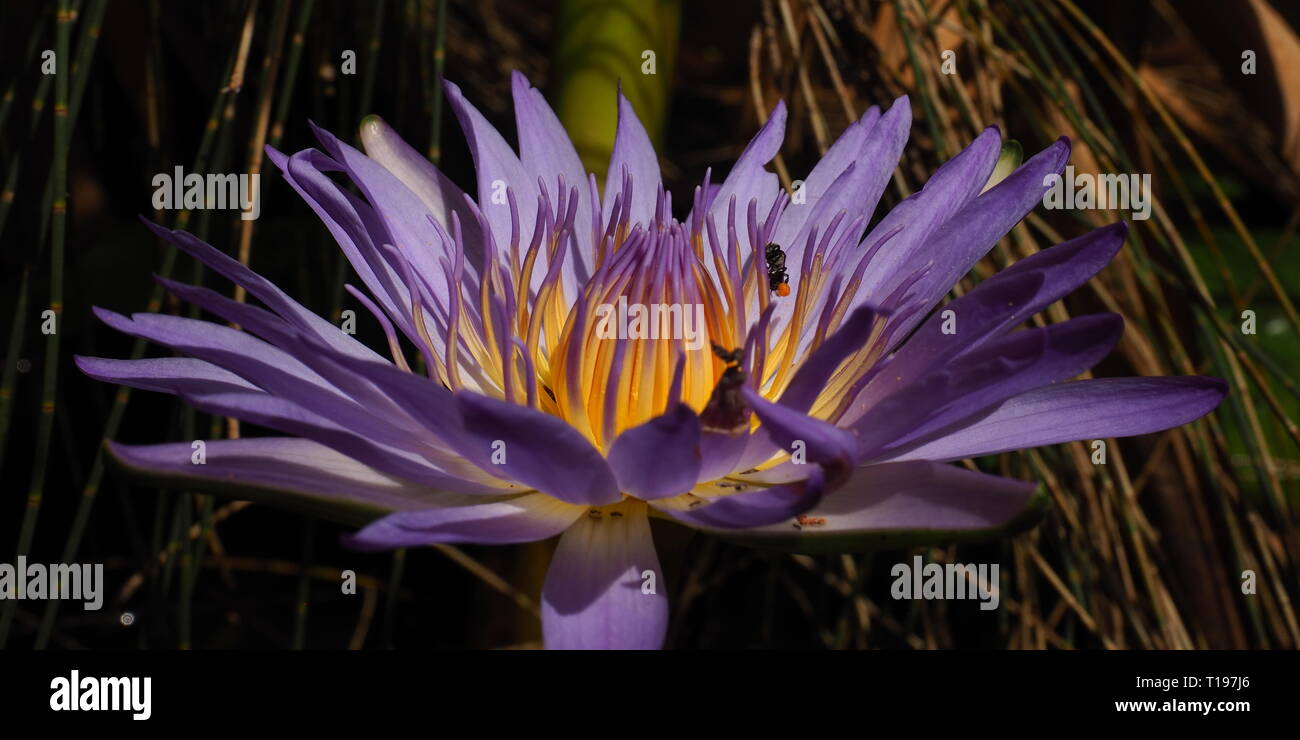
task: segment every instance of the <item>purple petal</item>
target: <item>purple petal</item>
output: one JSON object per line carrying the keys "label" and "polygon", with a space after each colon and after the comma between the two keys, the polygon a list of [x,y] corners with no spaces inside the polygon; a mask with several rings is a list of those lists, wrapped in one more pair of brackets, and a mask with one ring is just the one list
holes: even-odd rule
{"label": "purple petal", "polygon": [[[487,219],[494,237],[499,242],[510,237],[512,220],[508,203],[493,202],[493,194],[498,181],[515,193],[521,230],[521,240],[526,246],[536,220],[538,193],[536,180],[531,177],[514,151],[501,135],[463,95],[459,87],[446,80],[444,85],[448,99],[466,137],[474,162],[477,175],[478,203]],[[545,277],[550,264],[546,250],[539,250],[531,288],[536,289]]]}
{"label": "purple petal", "polygon": [[[934,263],[933,268],[912,288],[923,307],[933,306],[1015,225],[1040,203],[1049,186],[1042,184],[1047,175],[1060,173],[1069,157],[1070,148],[1068,139],[1062,138],[1030,159],[1000,183],[971,201],[934,233],[926,245],[925,252]],[[922,311],[907,316],[899,315],[894,323],[898,325],[893,336],[902,337],[926,315]]]}
{"label": "purple petal", "polygon": [[807,464],[807,478],[787,484],[706,499],[686,496],[653,502],[657,509],[679,521],[696,528],[731,530],[763,526],[798,516],[816,506],[826,491],[825,476],[820,465]]}
{"label": "purple petal", "polygon": [[[425,157],[409,145],[379,116],[371,115],[363,119],[360,128],[360,139],[367,156],[393,175],[421,201],[446,233],[452,233],[452,214],[457,214],[467,246],[480,244],[482,238],[477,219],[465,202],[466,194]],[[471,268],[476,268],[478,263],[468,258]],[[418,209],[410,215],[420,215]]]}
{"label": "purple petal", "polygon": [[945,368],[909,386],[879,403],[852,426],[859,431],[861,459],[872,459],[883,450],[903,445],[981,412],[1017,394],[1052,383],[1073,378],[1099,361],[1113,348],[1123,330],[1122,319],[1113,313],[1076,318],[1059,324],[1016,332],[956,359]]}
{"label": "purple petal", "polygon": [[[439,309],[445,311],[449,305],[448,291],[438,259],[452,259],[451,247],[430,221],[431,212],[421,199],[393,174],[373,160],[320,127],[312,125],[313,131],[327,151],[340,165],[365,196],[382,222],[389,238],[381,240],[398,247],[428,287]],[[466,270],[473,277],[476,266],[482,262],[482,253],[466,254]]]}
{"label": "purple petal", "polygon": [[888,247],[875,256],[859,288],[859,296],[888,295],[901,281],[926,262],[946,259],[945,255],[933,248],[931,236],[945,224],[955,224],[963,207],[977,196],[992,171],[1001,150],[1001,138],[996,126],[984,130],[970,145],[942,165],[921,189],[894,207],[864,239],[864,244],[870,244],[901,226],[902,230],[890,242]]}
{"label": "purple petal", "polygon": [[410,298],[397,271],[388,261],[373,240],[387,235],[387,229],[370,227],[379,221],[372,208],[358,198],[343,190],[321,170],[327,161],[330,169],[339,170],[340,166],[315,150],[305,150],[288,158],[268,148],[268,155],[281,170],[286,180],[313,210],[326,226],[363,282],[396,325],[413,341],[420,340],[410,317]]}
{"label": "purple petal", "polygon": [[582,434],[560,418],[523,406],[465,391],[455,393],[456,403],[462,414],[465,431],[473,443],[478,445],[482,457],[489,458],[496,452],[502,451],[500,467],[506,477],[570,503],[599,505],[617,502],[621,497],[617,481],[602,455]]}
{"label": "purple petal", "polygon": [[956,534],[1005,526],[1026,510],[1036,490],[1036,484],[967,470],[963,468],[923,461],[875,464],[858,468],[847,483],[805,513],[803,523],[784,521],[738,533],[755,545],[765,540],[780,541],[825,539],[844,542],[844,549],[854,549],[853,539],[876,533],[912,531]]}
{"label": "purple petal", "polygon": [[336,326],[297,303],[271,282],[188,232],[167,229],[144,219],[145,224],[160,237],[169,242],[236,284],[241,286],[285,320],[300,329],[316,336],[335,349],[361,358],[380,359],[372,350],[339,330]]}
{"label": "purple petal", "polygon": [[675,496],[687,492],[696,484],[701,464],[699,418],[687,404],[678,404],[674,409],[665,414],[622,432],[612,443],[608,451],[608,463],[616,474],[621,491],[644,500]]}
{"label": "purple petal", "polygon": [[79,356],[75,356],[74,360],[83,373],[98,380],[126,385],[131,387],[174,394],[184,392],[208,391],[257,390],[255,386],[238,376],[213,364],[193,358],[173,357],[135,360],[124,360]]}
{"label": "purple petal", "polygon": [[857,443],[854,434],[848,430],[840,429],[822,420],[814,418],[787,406],[771,403],[747,385],[742,387],[741,392],[747,403],[758,416],[772,441],[789,451],[801,445],[809,462],[848,466],[855,458]]}
{"label": "purple petal", "polygon": [[[881,117],[879,108],[873,105],[861,119],[849,125],[803,180],[804,203],[792,203],[783,215],[775,233],[774,242],[794,246],[796,235],[800,233],[822,198],[827,195],[831,185],[852,165],[855,169],[864,165],[876,166],[883,170],[891,170],[891,166],[868,153],[867,144],[884,138],[877,124]],[[856,206],[857,213],[874,210],[876,204],[870,197],[859,194]],[[896,107],[901,100],[906,108],[906,95],[894,102]],[[902,134],[905,142],[908,124],[903,127]],[[792,264],[791,269],[798,269]]]}
{"label": "purple petal", "polygon": [[829,337],[802,362],[778,401],[780,405],[805,414],[824,389],[843,361],[864,346],[872,331],[876,314],[869,306],[863,306],[854,310],[837,331]]}
{"label": "purple petal", "polygon": [[434,457],[391,447],[357,434],[348,424],[350,419],[327,418],[284,399],[260,393],[244,392],[183,394],[181,398],[200,411],[236,418],[271,429],[317,441],[380,471],[441,490],[470,494],[500,494],[521,492],[521,487],[500,481],[494,483],[468,480],[460,476],[447,473],[434,464]]}
{"label": "purple petal", "polygon": [[589,226],[592,222],[592,207],[585,170],[571,140],[560,121],[539,90],[533,88],[522,73],[515,70],[512,74],[512,91],[522,166],[534,180],[540,179],[546,182],[548,190],[555,193],[556,176],[563,176],[565,189],[577,188],[578,200],[575,217],[576,230],[574,235],[581,247],[578,254],[589,271],[594,255],[594,247]]}
{"label": "purple petal", "polygon": [[662,182],[657,157],[652,142],[630,103],[623,95],[620,88],[617,96],[618,104],[618,121],[604,188],[602,223],[608,225],[615,197],[623,191],[624,171],[631,177],[633,188],[630,207],[630,225],[648,224],[653,217],[657,195],[656,191]]}
{"label": "purple petal", "polygon": [[410,511],[402,511],[383,517],[343,540],[347,546],[368,551],[442,543],[506,544],[530,542],[548,538],[561,533],[588,510],[584,507],[568,504],[541,493],[530,493],[501,501]]}
{"label": "purple petal", "polygon": [[1046,386],[1008,399],[987,416],[967,426],[932,437],[890,452],[884,459],[948,461],[1071,441],[1131,436],[1159,431],[1186,424],[1208,413],[1218,406],[1227,391],[1226,382],[1212,377],[1189,376],[1185,377],[1123,378],[1094,379]]}
{"label": "purple petal", "polygon": [[[790,285],[799,285],[802,274],[804,254],[811,227],[818,226],[823,229],[842,211],[845,215],[843,222],[846,228],[858,218],[869,219],[894,172],[908,139],[912,120],[909,97],[901,95],[870,130],[859,150],[849,161],[853,166],[852,172],[838,171],[834,180],[818,184],[814,177],[819,175],[828,159],[835,163],[834,146],[815,168],[805,184],[806,204],[790,203],[782,216],[773,240],[786,248]],[[794,301],[777,301],[773,321],[785,322],[793,311]],[[858,293],[867,300],[870,294]]]}
{"label": "purple petal", "polygon": [[[708,218],[712,218],[719,235],[727,235],[727,220],[731,199],[735,197],[737,221],[742,221],[751,201],[756,201],[757,212],[761,218],[768,213],[780,190],[779,177],[766,169],[766,164],[773,159],[783,142],[787,113],[784,101],[779,101],[767,121],[746,147],[728,174],[708,208]],[[743,264],[751,253],[750,234],[744,223],[736,223],[739,243],[739,255]],[[715,280],[719,279],[712,260],[704,260],[704,266]]]}
{"label": "purple petal", "polygon": [[584,516],[565,531],[555,552],[543,586],[542,599],[543,633],[547,649],[658,649],[663,645],[668,624],[667,585],[656,554],[644,504],[617,506],[621,517],[612,517],[610,511],[601,512],[600,518]]}
{"label": "purple petal", "polygon": [[450,494],[386,474],[314,441],[298,438],[261,437],[231,440],[204,440],[206,458],[203,464],[193,463],[194,449],[191,442],[137,446],[108,442],[110,452],[122,463],[141,472],[186,480],[260,487],[289,492],[305,497],[320,498],[388,511],[417,511],[434,506],[463,505],[483,498]]}
{"label": "purple petal", "polygon": [[888,371],[880,373],[860,394],[852,406],[836,423],[843,425],[852,423],[867,409],[911,379],[938,367],[949,359],[975,348],[1026,320],[1030,316],[1064,296],[1095,275],[1118,251],[1127,232],[1126,224],[1119,222],[1047,249],[1019,261],[979,284],[975,289],[944,307],[954,313],[960,330],[954,334],[943,334],[944,312],[936,313],[910,337],[890,363]]}

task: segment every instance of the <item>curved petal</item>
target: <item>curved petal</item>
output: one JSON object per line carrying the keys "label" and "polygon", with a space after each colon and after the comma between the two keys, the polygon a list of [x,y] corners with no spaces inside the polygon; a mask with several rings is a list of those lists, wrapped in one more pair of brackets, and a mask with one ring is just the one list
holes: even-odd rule
{"label": "curved petal", "polygon": [[508,544],[538,541],[560,534],[587,511],[586,507],[569,504],[541,493],[530,493],[500,501],[393,513],[368,525],[360,531],[343,539],[344,545],[368,551],[442,543]]}
{"label": "curved petal", "polygon": [[657,649],[662,646],[668,626],[667,589],[653,543],[645,503],[629,501],[579,519],[562,536],[547,573],[542,592],[542,618],[544,639],[547,649]]}
{"label": "curved petal", "polygon": [[[975,289],[945,306],[945,311],[934,314],[911,335],[890,363],[890,372],[880,374],[864,388],[852,406],[854,413],[846,413],[837,423],[851,423],[867,408],[898,388],[896,378],[914,378],[936,368],[949,359],[972,350],[1012,328],[1081,285],[1102,269],[1121,247],[1128,230],[1126,222],[1119,222],[1041,251],[1019,261],[979,284]],[[944,334],[944,312],[952,310],[961,330],[954,334]]]}
{"label": "curved petal", "polygon": [[211,363],[192,358],[172,357],[132,360],[124,360],[83,356],[77,355],[74,360],[83,373],[98,380],[126,385],[135,388],[176,394],[183,392],[244,390],[257,391],[257,387],[237,375]]}
{"label": "curved petal", "polygon": [[826,492],[826,478],[821,466],[808,463],[806,477],[787,484],[708,498],[692,495],[687,495],[656,501],[653,505],[659,511],[687,525],[704,530],[732,530],[767,525],[797,516],[816,506]]}
{"label": "curved petal", "polygon": [[[751,140],[738,158],[707,208],[707,217],[712,219],[718,233],[725,236],[728,232],[727,220],[731,199],[735,199],[737,221],[743,221],[751,201],[755,201],[758,218],[764,218],[780,192],[779,177],[766,169],[766,164],[773,159],[783,143],[787,113],[784,101],[779,101],[762,127]],[[747,222],[736,223],[740,259],[742,266],[752,252]],[[704,260],[704,266],[712,278],[717,281],[721,279],[712,260]],[[693,213],[686,223],[693,222]]]}
{"label": "curved petal", "polygon": [[723,535],[728,539],[746,545],[809,553],[846,552],[903,547],[918,544],[942,544],[983,540],[1015,533],[1035,521],[1045,508],[1047,496],[1032,482],[1019,481],[925,461],[874,464],[857,469],[847,483],[798,519]]}
{"label": "curved petal", "polygon": [[946,259],[946,255],[933,249],[930,238],[942,225],[955,223],[964,206],[976,197],[991,173],[1001,151],[1001,136],[996,126],[990,126],[978,135],[972,143],[938,168],[922,188],[894,207],[864,239],[864,243],[871,243],[902,226],[902,231],[890,241],[888,248],[875,256],[860,285],[858,296],[887,295],[905,278],[926,261]]}
{"label": "curved petal", "polygon": [[386,229],[370,227],[380,222],[370,205],[343,189],[322,171],[328,162],[328,169],[337,170],[342,167],[315,150],[303,150],[288,158],[268,146],[268,156],[280,169],[286,181],[321,219],[358,275],[395,324],[413,341],[420,338],[412,321],[410,296],[395,266],[391,265],[375,241],[387,234]]}
{"label": "curved petal", "polygon": [[611,444],[607,455],[609,464],[615,473],[622,492],[647,500],[674,496],[687,492],[696,484],[701,465],[700,430],[698,418],[693,410],[686,404],[678,404],[673,410],[635,427],[623,431]]}
{"label": "curved petal", "polygon": [[[574,236],[581,248],[573,255],[583,267],[582,275],[588,275],[594,260],[594,247],[589,226],[592,222],[593,207],[585,170],[574,146],[560,121],[539,90],[533,88],[525,76],[517,71],[512,71],[512,91],[522,167],[536,180],[540,179],[546,183],[548,190],[556,195],[556,176],[563,177],[565,189],[577,188],[577,201]],[[566,265],[566,273],[573,273],[573,267]]]}
{"label": "curved petal", "polygon": [[938,430],[974,416],[1019,393],[1072,378],[1094,365],[1109,353],[1122,334],[1123,324],[1119,316],[1111,313],[1080,317],[1057,324],[1016,332],[956,359],[943,369],[909,385],[879,403],[852,425],[859,433],[860,454],[863,460],[873,459],[882,452],[925,437]]}
{"label": "curved petal", "polygon": [[662,182],[657,156],[650,138],[629,101],[623,95],[620,89],[617,95],[618,107],[618,123],[606,177],[603,200],[602,223],[608,224],[616,196],[622,192],[625,172],[631,178],[633,189],[629,208],[630,228],[636,224],[647,225],[653,217],[658,188]]}
{"label": "curved petal", "polygon": [[809,462],[846,467],[854,460],[857,443],[853,431],[838,428],[822,420],[807,416],[803,412],[768,401],[747,385],[741,388],[742,396],[762,422],[762,428],[775,443],[788,450],[802,445]]}
{"label": "curved petal", "polygon": [[370,349],[352,337],[339,331],[338,327],[299,304],[268,280],[190,233],[179,230],[170,230],[146,220],[142,220],[154,233],[246,290],[287,322],[317,337],[336,350],[364,359],[382,359]]}
{"label": "curved petal", "polygon": [[[476,108],[466,100],[459,87],[449,81],[443,81],[448,100],[467,139],[475,166],[477,182],[477,202],[487,220],[497,245],[508,239],[512,229],[512,219],[508,202],[492,197],[501,184],[514,192],[519,221],[521,242],[526,246],[533,235],[532,230],[536,222],[538,193],[536,180],[532,178],[510,145]],[[549,271],[549,258],[546,250],[539,250],[530,288],[536,289]]]}
{"label": "curved petal", "polygon": [[[466,204],[466,194],[448,178],[430,161],[411,146],[378,115],[370,115],[361,121],[360,138],[366,155],[390,173],[418,197],[446,233],[452,234],[452,214],[457,215],[467,248],[481,244],[482,236],[477,218]],[[467,255],[467,267],[477,269],[478,264],[473,255]]]}
{"label": "curved petal", "polygon": [[615,476],[599,451],[579,432],[560,418],[523,406],[469,392],[462,391],[455,394],[456,403],[462,414],[465,431],[481,451],[481,457],[490,458],[499,451],[500,467],[506,477],[570,503],[592,505],[609,504],[620,500],[620,491]]}
{"label": "curved petal", "polygon": [[360,525],[394,511],[416,511],[435,506],[453,506],[482,502],[483,498],[448,493],[388,475],[317,442],[299,438],[263,437],[237,440],[203,440],[203,457],[197,457],[198,449],[192,442],[137,446],[108,442],[106,447],[111,459],[133,476],[145,478],[162,487],[199,491],[283,507],[345,524]]}
{"label": "curved petal", "polygon": [[830,336],[802,362],[779,399],[778,404],[805,414],[824,389],[843,361],[864,346],[872,331],[876,315],[870,306],[861,306],[854,310],[835,333]]}
{"label": "curved petal", "polygon": [[[866,169],[866,165],[884,170],[886,179],[892,172],[892,164],[869,151],[868,144],[884,138],[877,124],[882,117],[878,106],[871,106],[862,118],[848,126],[803,180],[803,198],[801,203],[791,203],[783,215],[774,234],[774,241],[780,244],[794,246],[798,235],[811,218],[823,196],[835,194],[829,189],[849,167]],[[874,210],[876,203],[870,196],[870,188],[860,187],[855,195],[856,206],[858,213]],[[909,123],[901,127],[904,141],[910,124],[910,112],[908,118]],[[906,107],[906,95],[895,101],[895,107],[901,101]],[[798,270],[797,261],[789,267],[793,270]],[[901,155],[901,144],[898,148]]]}
{"label": "curved petal", "polygon": [[883,459],[948,461],[1070,441],[1131,436],[1165,430],[1194,421],[1215,409],[1227,393],[1227,384],[1217,377],[1174,377],[1093,379],[1046,386],[1010,398],[986,416],[973,423],[890,452]]}
{"label": "curved petal", "polygon": [[[1060,173],[1069,157],[1070,141],[1063,137],[1027,161],[1004,180],[968,203],[932,235],[925,247],[926,260],[933,260],[933,267],[914,286],[911,294],[918,296],[924,310],[936,303],[1005,235],[1039,203],[1049,188],[1043,181],[1047,176]],[[892,323],[897,325],[892,336],[902,337],[926,315],[923,310],[906,315],[899,315]]]}
{"label": "curved petal", "polygon": [[182,399],[200,411],[235,418],[281,432],[309,438],[382,471],[438,489],[470,494],[497,494],[521,492],[527,488],[506,481],[483,478],[472,480],[450,473],[436,465],[432,456],[383,444],[345,425],[349,419],[328,418],[285,399],[262,393],[243,392],[181,394]]}

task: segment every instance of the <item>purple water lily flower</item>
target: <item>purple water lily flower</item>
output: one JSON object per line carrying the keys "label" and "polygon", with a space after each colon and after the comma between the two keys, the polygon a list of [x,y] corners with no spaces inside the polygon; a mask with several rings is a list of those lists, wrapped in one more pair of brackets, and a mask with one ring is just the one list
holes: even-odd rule
{"label": "purple water lily flower", "polygon": [[[333,234],[366,288],[347,288],[383,327],[391,356],[380,356],[239,263],[185,232],[153,229],[266,306],[243,305],[205,288],[162,281],[174,294],[241,328],[167,315],[95,312],[112,327],[189,356],[133,361],[78,357],[83,372],[104,380],[178,395],[195,408],[277,430],[287,437],[206,441],[206,463],[194,465],[191,442],[110,448],[120,464],[200,490],[230,484],[293,505],[369,523],[348,541],[366,550],[444,543],[519,543],[561,536],[542,592],[544,640],[552,648],[658,648],[664,640],[669,611],[648,517],[795,549],[852,548],[873,537],[921,530],[953,537],[997,530],[1024,515],[1037,486],[948,465],[953,460],[1060,442],[1141,434],[1181,425],[1212,411],[1226,392],[1222,381],[1204,377],[1071,380],[1104,358],[1121,335],[1118,315],[1085,316],[1038,328],[1016,327],[1096,274],[1121,247],[1127,227],[1116,223],[1023,259],[934,313],[943,296],[1044,196],[1044,176],[1063,171],[1070,145],[1062,138],[986,190],[1003,142],[990,127],[873,227],[866,228],[907,141],[912,116],[905,96],[883,113],[874,107],[845,131],[790,198],[766,166],[782,143],[786,112],[779,104],[719,186],[706,175],[685,221],[675,220],[648,135],[621,94],[616,141],[603,188],[583,170],[573,145],[541,94],[517,73],[513,81],[519,155],[451,83],[446,91],[468,141],[477,171],[478,198],[470,198],[376,117],[362,123],[364,154],[319,128],[320,148],[269,156]],[[613,306],[660,307],[659,332],[611,331]],[[427,378],[408,363],[402,337],[421,355]],[[347,175],[362,197],[339,186],[330,173]]]}

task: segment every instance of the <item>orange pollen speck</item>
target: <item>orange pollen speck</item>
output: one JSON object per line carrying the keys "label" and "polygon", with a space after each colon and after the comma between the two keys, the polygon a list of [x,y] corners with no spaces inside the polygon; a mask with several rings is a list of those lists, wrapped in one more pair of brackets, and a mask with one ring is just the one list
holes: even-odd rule
{"label": "orange pollen speck", "polygon": [[790,288],[788,283],[782,283],[777,286],[775,291],[778,296],[785,297],[790,294]]}

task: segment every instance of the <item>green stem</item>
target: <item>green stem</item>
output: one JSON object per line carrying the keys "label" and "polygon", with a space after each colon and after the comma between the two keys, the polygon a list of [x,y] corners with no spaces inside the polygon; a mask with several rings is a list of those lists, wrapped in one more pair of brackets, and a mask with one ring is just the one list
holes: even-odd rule
{"label": "green stem", "polygon": [[[64,250],[66,239],[66,213],[67,167],[71,133],[68,113],[70,69],[67,73],[55,75],[53,170],[52,180],[54,196],[51,215],[53,222],[49,305],[55,316],[56,329],[47,339],[41,407],[38,420],[33,470],[23,519],[19,534],[17,557],[25,557],[31,546],[43,497],[57,392],[60,336],[58,323],[62,316],[64,265]],[[69,0],[61,0],[56,18],[56,59],[63,60],[69,59],[73,19]],[[14,618],[16,601],[6,600],[0,619],[0,649],[5,645]]]}

